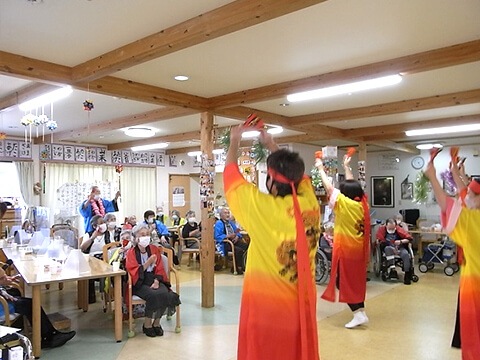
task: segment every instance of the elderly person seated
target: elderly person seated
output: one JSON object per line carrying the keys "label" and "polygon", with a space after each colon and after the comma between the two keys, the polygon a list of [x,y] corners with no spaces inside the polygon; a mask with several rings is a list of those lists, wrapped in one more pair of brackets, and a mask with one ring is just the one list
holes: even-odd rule
{"label": "elderly person seated", "polygon": [[332,259],[333,240],[334,236],[334,223],[328,222],[324,224],[324,232],[321,237],[319,246],[325,254],[327,257],[327,259],[331,261]]}
{"label": "elderly person seated", "polygon": [[398,227],[399,225],[403,230],[408,231],[408,224],[404,222],[403,216],[400,213],[395,216],[395,220]]}
{"label": "elderly person seated", "polygon": [[[231,240],[234,246],[235,260],[237,273],[242,274],[244,270],[242,265],[244,254],[248,248],[248,244],[242,240],[242,236],[234,222],[231,219],[231,214],[229,208],[223,207],[220,213],[220,219],[216,221],[214,228],[214,237],[218,251],[224,256],[230,251],[232,251],[230,243],[222,241],[226,239]],[[231,272],[234,272],[233,267]]]}
{"label": "elderly person seated", "polygon": [[163,330],[159,321],[168,308],[173,308],[180,304],[179,295],[172,291],[166,269],[164,267],[161,254],[159,248],[154,245],[151,245],[150,230],[147,224],[139,224],[132,230],[137,244],[127,252],[126,261],[126,268],[132,279],[133,289],[133,294],[138,296],[146,301],[145,314],[145,319],[143,327],[143,331],[148,337],[163,336]]}
{"label": "elderly person seated", "polygon": [[380,245],[382,251],[385,253],[389,270],[389,279],[398,279],[398,275],[395,269],[395,255],[398,254],[403,262],[403,270],[405,273],[404,280],[404,284],[410,285],[412,276],[411,267],[411,262],[409,250],[408,248],[410,243],[413,239],[411,235],[398,225],[393,218],[388,218],[385,225],[384,225],[379,228],[376,235],[376,238]]}
{"label": "elderly person seated", "polygon": [[165,224],[168,222],[168,215],[165,214],[164,211],[163,207],[159,206],[157,206],[156,220],[157,220]]}
{"label": "elderly person seated", "polygon": [[[182,230],[182,238],[194,238],[201,239],[201,225],[197,223],[194,211],[191,210],[186,213],[186,219],[187,221]],[[198,242],[191,240],[185,240],[185,246],[188,248],[198,248]]]}
{"label": "elderly person seated", "polygon": [[111,242],[115,241],[119,241],[121,230],[121,228],[117,226],[116,222],[116,218],[115,214],[111,213],[107,213],[104,217],[104,220],[107,225],[107,231],[109,234],[109,238]]}
{"label": "elderly person seated", "polygon": [[170,233],[165,225],[158,220],[155,219],[155,213],[151,210],[147,210],[144,214],[144,224],[148,225],[149,231],[150,229],[150,234],[154,243],[157,242],[163,247],[170,249],[174,252],[173,261],[175,265],[178,265],[179,263],[177,256],[176,256],[174,248],[171,246],[169,241]]}
{"label": "elderly person seated", "polygon": [[123,225],[123,229],[127,229],[131,230],[137,224],[137,220],[135,215],[131,215],[131,216],[125,218],[124,224]]}

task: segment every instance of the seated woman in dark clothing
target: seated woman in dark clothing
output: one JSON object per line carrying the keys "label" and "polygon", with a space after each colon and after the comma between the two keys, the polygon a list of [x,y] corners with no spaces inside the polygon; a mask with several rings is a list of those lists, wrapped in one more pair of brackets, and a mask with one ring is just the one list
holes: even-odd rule
{"label": "seated woman in dark clothing", "polygon": [[[182,238],[197,238],[199,241],[201,238],[201,226],[196,221],[195,212],[191,210],[186,213],[186,218],[187,222],[184,226],[182,230]],[[199,242],[192,240],[185,240],[185,246],[188,248],[199,249]]]}
{"label": "seated woman in dark clothing", "polygon": [[[9,310],[27,317],[28,321],[32,324],[32,299],[30,298],[21,297],[19,290],[15,288],[9,288],[3,287],[10,285],[14,282],[16,277],[7,276],[4,270],[0,267],[0,293],[9,304]],[[76,333],[75,331],[61,332],[55,329],[55,328],[42,308],[41,309],[41,332],[42,342],[41,344],[42,348],[52,348],[61,346],[74,337]]]}
{"label": "seated woman in dark clothing", "polygon": [[138,296],[146,301],[145,314],[145,319],[143,327],[143,331],[148,337],[163,336],[163,330],[160,324],[160,319],[167,309],[171,309],[180,304],[179,295],[172,291],[166,269],[164,267],[161,254],[158,247],[154,245],[150,245],[150,232],[147,224],[139,224],[132,230],[137,244],[127,252],[126,261],[126,268],[132,278],[133,290],[133,294]]}

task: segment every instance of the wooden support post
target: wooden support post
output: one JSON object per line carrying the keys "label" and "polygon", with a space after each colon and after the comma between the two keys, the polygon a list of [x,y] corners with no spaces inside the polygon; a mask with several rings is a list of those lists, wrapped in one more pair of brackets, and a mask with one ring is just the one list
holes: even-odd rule
{"label": "wooden support post", "polygon": [[[200,249],[202,279],[201,277],[202,297],[202,307],[209,308],[214,306],[214,272],[215,246],[213,230],[214,224],[214,219],[211,215],[212,209],[209,209],[206,204],[201,201],[201,212],[202,234],[202,239]],[[213,126],[213,114],[208,112],[201,113],[201,131],[200,135],[201,141],[201,150],[204,157],[206,155],[208,160],[213,160],[213,149],[214,145]],[[202,170],[205,168],[202,163]]]}
{"label": "wooden support post", "polygon": [[33,353],[36,359],[41,356],[41,294],[40,289],[41,285],[34,285],[32,288],[32,337]]}

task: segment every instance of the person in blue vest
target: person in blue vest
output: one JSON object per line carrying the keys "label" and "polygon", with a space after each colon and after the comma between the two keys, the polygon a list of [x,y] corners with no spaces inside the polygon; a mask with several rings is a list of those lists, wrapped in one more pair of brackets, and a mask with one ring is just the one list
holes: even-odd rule
{"label": "person in blue vest", "polygon": [[101,194],[100,190],[98,186],[92,186],[90,195],[88,197],[80,206],[79,209],[80,214],[84,217],[85,233],[89,232],[93,230],[90,221],[93,216],[98,215],[104,217],[107,213],[114,212],[118,211],[118,206],[117,201],[121,194],[118,190],[114,199],[110,201],[101,198]]}
{"label": "person in blue vest", "polygon": [[[244,270],[242,264],[244,254],[248,248],[248,244],[244,242],[238,228],[231,219],[231,214],[229,208],[223,207],[220,212],[220,219],[215,222],[214,229],[214,237],[217,249],[223,256],[227,255],[229,251],[232,251],[230,243],[224,243],[225,239],[232,241],[235,251],[235,260],[238,274],[243,274]],[[233,267],[231,272],[234,272]]]}

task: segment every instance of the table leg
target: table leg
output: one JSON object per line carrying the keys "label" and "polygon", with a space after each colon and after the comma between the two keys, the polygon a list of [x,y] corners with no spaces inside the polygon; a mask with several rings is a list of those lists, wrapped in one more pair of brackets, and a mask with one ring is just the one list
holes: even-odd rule
{"label": "table leg", "polygon": [[79,280],[77,283],[77,301],[78,307],[79,309],[83,309],[84,313],[88,311],[88,280]]}
{"label": "table leg", "polygon": [[121,342],[122,340],[122,296],[121,291],[122,287],[121,280],[121,275],[114,276],[114,291],[115,313],[115,338],[117,342]]}
{"label": "table leg", "polygon": [[32,288],[32,328],[33,350],[34,356],[37,358],[41,356],[41,296],[40,285],[33,285]]}

